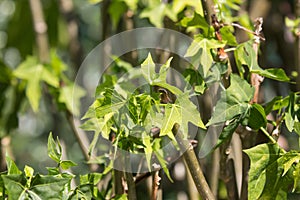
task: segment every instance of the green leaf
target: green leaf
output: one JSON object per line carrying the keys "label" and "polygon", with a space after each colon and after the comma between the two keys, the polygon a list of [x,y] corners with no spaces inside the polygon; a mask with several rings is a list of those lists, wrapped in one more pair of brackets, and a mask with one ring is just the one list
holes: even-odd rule
{"label": "green leaf", "polygon": [[70,160],[63,160],[62,162],[61,160],[60,167],[64,170],[66,170],[70,168],[70,167],[77,166],[77,164]]}
{"label": "green leaf", "polygon": [[34,169],[26,165],[24,169],[24,171],[27,181],[26,186],[29,188],[31,184],[31,181],[33,177]]}
{"label": "green leaf", "polygon": [[189,94],[190,93],[186,92],[177,97],[177,99],[175,103],[176,104],[180,106],[181,114],[182,118],[182,122],[178,124],[183,127],[184,133],[183,133],[186,138],[188,134],[188,124],[189,122],[203,129],[207,129],[206,128],[202,121],[200,114],[196,106],[192,102],[189,98]]}
{"label": "green leaf", "polygon": [[6,174],[11,175],[18,175],[22,174],[22,171],[20,171],[14,161],[8,156],[6,156],[6,161],[8,173]]}
{"label": "green leaf", "polygon": [[38,63],[37,59],[34,57],[27,57],[25,61],[19,65],[17,69],[12,73],[16,77],[27,81],[26,94],[27,97],[34,112],[38,112],[39,103],[41,96],[41,84],[40,86],[41,81],[45,81],[48,84],[54,87],[58,88],[59,86],[59,80],[55,73],[48,67],[44,65]]}
{"label": "green leaf", "polygon": [[285,157],[287,161],[283,164],[283,168],[284,170],[282,176],[284,176],[291,168],[293,164],[298,163],[299,163],[300,159],[300,153],[299,153],[295,151],[289,151],[291,152],[287,152],[284,156]]}
{"label": "green leaf", "polygon": [[13,174],[15,175],[2,175],[1,177],[4,183],[4,185],[7,191],[9,199],[25,199],[25,189],[24,185],[26,184],[26,179],[23,174],[17,175]]}
{"label": "green leaf", "polygon": [[104,0],[87,0],[90,2],[88,3],[95,4],[102,2]]}
{"label": "green leaf", "polygon": [[62,151],[61,146],[58,139],[57,140],[57,144],[55,141],[52,135],[52,133],[51,131],[48,137],[48,153],[49,157],[57,163],[60,163],[62,155]]}
{"label": "green leaf", "polygon": [[[213,63],[213,58],[211,53],[210,50],[213,49],[221,48],[225,46],[225,44],[221,43],[217,40],[213,38],[205,38],[203,35],[199,34],[200,35],[196,35],[192,43],[187,50],[186,54],[183,56],[188,57],[192,57],[196,56],[197,58],[195,62],[196,67],[198,62],[199,63],[204,77],[206,77],[208,72],[211,67]],[[199,53],[200,55],[197,54]]]}
{"label": "green leaf", "polygon": [[248,126],[253,129],[256,130],[257,130],[262,127],[266,127],[267,122],[266,115],[262,106],[258,104],[252,104],[250,109],[250,113],[248,121]]}
{"label": "green leaf", "polygon": [[233,27],[227,26],[225,26],[221,28],[220,31],[221,36],[222,34],[222,39],[225,40],[227,45],[233,46],[237,46],[238,44],[236,40],[236,38],[233,34],[233,29],[234,31]]}
{"label": "green leaf", "polygon": [[172,132],[172,129],[175,123],[182,124],[182,115],[180,106],[179,106],[175,104],[167,104],[165,107],[165,116],[161,126],[160,136],[164,136],[166,135],[171,139],[174,141],[176,141],[174,136]]}
{"label": "green leaf", "polygon": [[32,193],[41,199],[61,199],[62,197],[62,193],[65,187],[65,185],[69,183],[70,181],[70,179],[68,178],[64,178],[46,175],[47,176],[43,176],[38,174],[33,178],[32,183],[30,190]]}
{"label": "green leaf", "polygon": [[177,14],[184,10],[185,8],[190,6],[194,8],[195,8],[195,14],[198,13],[203,15],[203,11],[202,4],[197,0],[183,0],[185,1],[179,0],[174,0],[173,2],[173,6],[172,10]]}
{"label": "green leaf", "polygon": [[273,79],[275,80],[287,82],[290,80],[285,73],[283,69],[279,68],[269,69],[264,70],[259,66],[257,61],[257,57],[252,45],[253,45],[253,41],[248,41],[237,46],[237,47],[234,53],[236,62],[241,72],[242,65],[246,65],[249,69],[250,72],[255,73],[256,73],[267,78]]}
{"label": "green leaf", "polygon": [[38,111],[39,103],[41,96],[41,88],[38,75],[34,75],[36,76],[32,77],[31,81],[28,81],[26,91],[26,95],[34,112],[36,112]]}
{"label": "green leaf", "polygon": [[230,140],[234,132],[238,126],[240,122],[239,123],[239,119],[235,119],[232,121],[224,128],[223,129],[218,139],[216,146],[213,148],[215,149],[217,148],[222,144],[227,141]]}
{"label": "green leaf", "polygon": [[151,54],[149,53],[146,59],[141,65],[142,74],[147,81],[147,83],[148,81],[151,85],[152,83],[157,77],[157,75],[155,71],[155,64],[152,59]]}
{"label": "green leaf", "polygon": [[80,115],[79,114],[80,109],[80,100],[86,93],[82,88],[72,83],[70,84],[65,86],[60,89],[59,102],[64,103],[69,111],[76,116]]}
{"label": "green leaf", "polygon": [[110,15],[112,22],[113,28],[116,29],[121,18],[123,14],[127,11],[127,7],[125,3],[121,1],[112,1],[109,5],[108,12]]}
{"label": "green leaf", "polygon": [[297,163],[297,164],[293,173],[294,183],[293,188],[293,192],[295,192],[299,193],[300,191],[300,163]]}
{"label": "green leaf", "polygon": [[169,17],[172,21],[176,21],[177,19],[176,13],[173,12],[171,8],[171,5],[163,3],[158,0],[153,0],[148,7],[143,10],[140,14],[140,18],[149,18],[150,22],[154,25],[159,28],[162,28],[163,26],[163,20],[165,16]]}
{"label": "green leaf", "polygon": [[261,144],[247,150],[244,150],[248,155],[251,161],[249,174],[248,197],[250,199],[286,199],[289,186],[293,181],[288,174],[284,175],[284,164],[289,161],[290,155],[288,154],[283,155],[284,151],[276,144]]}
{"label": "green leaf", "polygon": [[[203,30],[205,35],[207,35],[207,33],[210,27],[208,23],[207,23],[205,18],[197,13],[195,11],[193,15],[193,16],[184,17],[179,23],[180,26],[187,27],[192,27],[199,28]],[[179,0],[179,1],[184,2],[186,1],[183,1]]]}
{"label": "green leaf", "polygon": [[249,102],[252,98],[254,93],[254,88],[251,87],[246,81],[242,79],[238,76],[233,74],[231,74],[230,78],[231,82],[230,86],[224,91],[221,93],[221,97],[218,101],[215,107],[215,111],[213,113],[211,118],[206,126],[223,122],[230,120],[239,115],[243,114],[247,112],[250,106]]}

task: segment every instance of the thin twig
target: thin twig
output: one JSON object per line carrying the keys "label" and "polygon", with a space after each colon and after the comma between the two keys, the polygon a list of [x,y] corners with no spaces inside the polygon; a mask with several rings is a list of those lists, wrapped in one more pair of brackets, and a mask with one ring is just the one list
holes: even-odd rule
{"label": "thin twig", "polygon": [[209,200],[214,200],[215,198],[211,191],[205,178],[203,173],[192,146],[187,139],[185,141],[183,135],[179,129],[179,124],[175,124],[173,127],[172,131],[175,136],[176,134],[176,139],[181,150],[182,151],[184,152],[183,155],[186,162],[189,170],[193,178],[196,187],[202,198],[202,199]]}
{"label": "thin twig", "polygon": [[152,187],[151,200],[157,200],[158,192],[159,187],[161,178],[160,179],[159,173],[159,169],[158,171],[154,171],[152,175]]}
{"label": "thin twig", "polygon": [[259,34],[257,34],[257,33],[242,26],[236,23],[229,23],[231,24],[224,23],[224,25],[226,25],[230,26],[230,25],[234,27],[238,28],[247,32],[254,35],[254,36],[259,37],[260,40],[265,41],[265,38]]}

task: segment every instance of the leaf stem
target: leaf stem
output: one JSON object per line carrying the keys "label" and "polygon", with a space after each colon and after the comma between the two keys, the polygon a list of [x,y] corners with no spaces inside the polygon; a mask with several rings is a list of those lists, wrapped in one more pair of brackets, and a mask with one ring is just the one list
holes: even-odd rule
{"label": "leaf stem", "polygon": [[275,144],[276,143],[278,142],[269,134],[265,128],[261,127],[260,129],[271,142]]}

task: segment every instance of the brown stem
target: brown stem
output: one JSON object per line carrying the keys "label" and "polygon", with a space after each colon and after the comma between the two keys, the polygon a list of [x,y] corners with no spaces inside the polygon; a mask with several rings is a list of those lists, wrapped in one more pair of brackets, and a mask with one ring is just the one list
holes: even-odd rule
{"label": "brown stem", "polygon": [[160,182],[161,179],[159,175],[159,171],[154,171],[152,174],[152,189],[151,196],[151,200],[157,200],[158,195],[158,191]]}
{"label": "brown stem", "polygon": [[184,153],[183,154],[185,161],[192,176],[196,187],[202,198],[202,199],[209,200],[214,200],[215,198],[211,191],[205,178],[203,173],[192,146],[189,142],[189,141],[184,139],[183,135],[179,129],[179,124],[175,124],[173,127],[172,131],[175,136],[176,134],[176,139],[180,148]]}
{"label": "brown stem", "polygon": [[[259,92],[260,84],[262,83],[263,79],[263,77],[255,73],[251,73],[251,84],[255,89],[254,96],[251,102],[253,103],[257,103],[258,102]],[[262,29],[263,18],[257,18],[256,20],[255,27],[256,27],[255,31],[256,35],[255,34],[254,39],[253,48],[256,54],[256,58],[258,54],[258,52],[260,42],[260,38],[259,36]]]}
{"label": "brown stem", "polygon": [[42,63],[46,63],[50,61],[49,54],[49,48],[47,30],[47,25],[44,19],[42,7],[41,2],[40,0],[30,0],[30,6],[33,20],[34,30],[36,34],[36,40],[38,48],[38,53],[40,60]]}
{"label": "brown stem", "polygon": [[231,148],[230,144],[231,140],[227,140],[229,141],[223,143],[220,147],[220,151],[221,153],[220,158],[221,156],[220,163],[220,177],[224,182],[226,186],[227,190],[228,199],[239,199],[238,190],[236,182],[235,170],[234,166],[234,162],[232,158],[229,158],[229,154],[231,153]]}
{"label": "brown stem", "polygon": [[[90,159],[90,155],[88,154],[88,150],[90,143],[90,142],[85,133],[85,132],[78,128],[75,127],[79,127],[80,123],[78,119],[73,116],[69,111],[66,111],[67,119],[72,130],[76,138],[81,150],[86,161],[89,161]],[[98,169],[98,165],[96,164],[90,164],[89,167],[91,171],[95,171]]]}
{"label": "brown stem", "polygon": [[214,4],[212,0],[201,0],[202,8],[203,6],[203,12],[205,13],[203,13],[208,24],[210,24],[210,22],[211,18],[210,18],[213,13],[214,15]]}

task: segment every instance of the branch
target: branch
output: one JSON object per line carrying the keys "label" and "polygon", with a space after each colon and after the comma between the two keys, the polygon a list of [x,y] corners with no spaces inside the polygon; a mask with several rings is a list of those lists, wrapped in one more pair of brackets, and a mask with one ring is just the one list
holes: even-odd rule
{"label": "branch", "polygon": [[128,199],[132,200],[136,200],[137,199],[136,194],[136,188],[132,173],[130,172],[125,172],[125,174],[128,190]]}
{"label": "branch", "polygon": [[[254,97],[253,98],[251,102],[252,103],[257,103],[258,101],[259,91],[260,85],[263,81],[264,78],[261,76],[255,73],[251,73],[251,84],[255,89]],[[262,29],[263,19],[261,18],[257,18],[255,24],[255,32],[253,48],[256,54],[256,58],[258,54],[258,52],[260,42],[260,38],[259,36]]]}
{"label": "branch", "polygon": [[210,18],[212,14],[213,16],[214,12],[214,4],[212,0],[201,0],[202,7],[203,9],[203,13],[206,20],[209,25],[210,23]]}
{"label": "branch", "polygon": [[67,28],[70,42],[69,43],[69,50],[71,55],[71,59],[75,65],[76,69],[77,70],[78,70],[81,64],[82,60],[82,47],[78,38],[78,23],[76,19],[76,16],[74,12],[74,5],[72,0],[61,0],[59,1],[60,5],[60,10],[67,23]]}
{"label": "branch", "polygon": [[[80,123],[78,119],[73,116],[69,111],[66,111],[66,116],[70,126],[76,138],[81,150],[86,161],[88,161],[90,160],[90,156],[88,152],[88,147],[89,149],[90,142],[85,133],[85,132],[78,128],[75,127],[79,127]],[[91,171],[95,171],[98,169],[98,165],[96,164],[89,164],[89,167]]]}
{"label": "branch", "polygon": [[157,200],[158,192],[159,187],[161,178],[159,175],[159,171],[154,171],[152,175],[152,187],[151,200]]}
{"label": "branch", "polygon": [[214,200],[215,198],[212,193],[205,178],[203,173],[192,146],[188,141],[183,139],[183,135],[179,129],[179,124],[175,124],[173,127],[172,132],[175,136],[176,134],[176,139],[181,150],[182,151],[184,151],[183,155],[186,163],[187,163],[188,168],[193,178],[196,187],[202,198],[202,199],[209,200]]}
{"label": "branch", "polygon": [[40,60],[42,63],[46,63],[50,61],[49,54],[49,48],[47,30],[47,24],[46,24],[44,19],[42,7],[41,2],[40,0],[30,0],[30,5],[33,21],[34,26],[34,30],[36,34],[36,40],[38,49],[38,53]]}
{"label": "branch", "polygon": [[[47,31],[47,24],[46,24],[43,16],[43,12],[41,2],[40,0],[30,0],[30,5],[34,26],[34,28],[37,40],[36,39],[37,44],[38,54],[40,62],[45,63],[49,63],[50,61],[49,47]],[[77,119],[74,119],[73,115],[68,111],[66,111],[67,118],[69,123],[78,142],[81,148],[82,152],[84,156],[87,161],[89,160],[88,150],[89,142],[85,134],[76,128],[76,126],[77,128],[79,123]],[[97,165],[96,167],[95,165],[90,165],[91,170],[96,170]]]}

